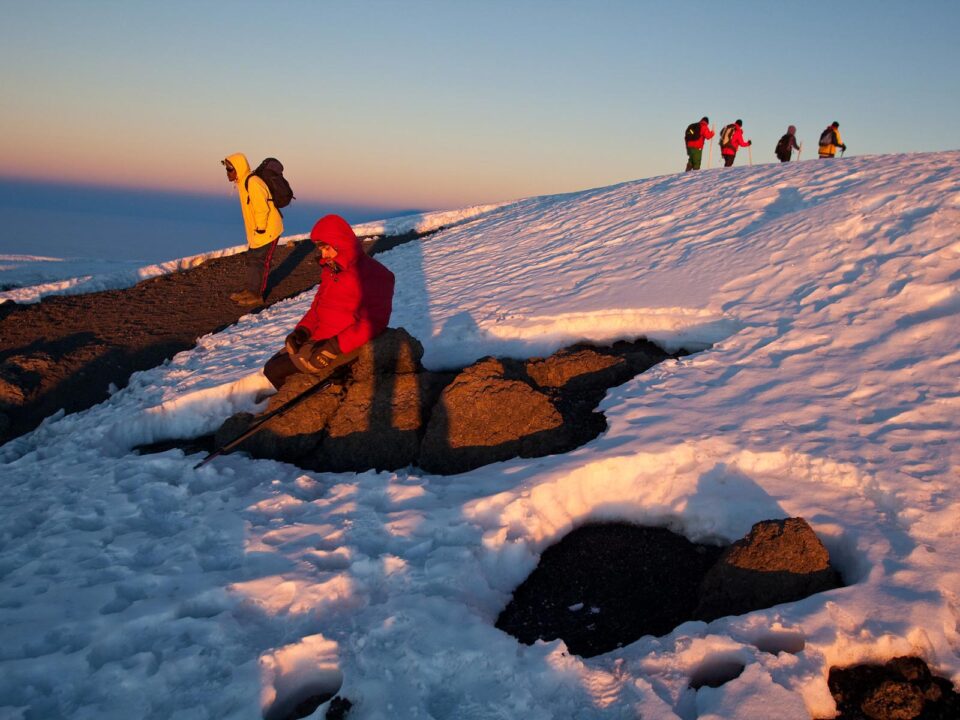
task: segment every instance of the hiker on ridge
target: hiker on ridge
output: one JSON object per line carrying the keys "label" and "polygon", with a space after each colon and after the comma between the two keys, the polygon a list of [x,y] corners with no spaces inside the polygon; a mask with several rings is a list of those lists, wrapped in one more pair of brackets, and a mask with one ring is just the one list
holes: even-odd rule
{"label": "hiker on ridge", "polygon": [[273,356],[264,366],[264,374],[278,390],[290,375],[299,372],[325,377],[341,366],[355,359],[362,345],[382,333],[389,323],[395,281],[393,273],[380,263],[364,253],[359,240],[348,223],[340,216],[327,214],[314,225],[309,238],[316,244],[317,261],[320,267],[320,283],[310,309],[285,340],[285,348]]}
{"label": "hiker on ridge", "polygon": [[821,135],[819,141],[819,158],[834,158],[838,147],[844,152],[847,148],[841,138],[839,131],[839,123],[835,121],[826,128]]}
{"label": "hiker on ridge", "polygon": [[721,152],[724,162],[724,167],[729,167],[733,165],[737,151],[740,147],[748,147],[752,145],[752,141],[745,141],[743,136],[742,127],[743,123],[741,119],[737,119],[734,123],[725,126],[721,132],[720,142]]}
{"label": "hiker on ridge", "polygon": [[785,135],[781,137],[775,148],[775,154],[781,163],[790,162],[793,150],[800,150],[795,137],[796,127],[790,124]]}
{"label": "hiker on ridge", "polygon": [[713,138],[715,134],[709,127],[709,120],[706,115],[697,123],[693,123],[687,127],[685,134],[686,148],[688,159],[685,171],[695,170],[699,170],[701,166],[702,156],[702,152],[705,140],[709,140]]}
{"label": "hiker on ridge", "polygon": [[273,254],[279,238],[283,231],[283,223],[281,214],[274,204],[266,183],[259,177],[251,173],[249,164],[244,154],[236,152],[221,161],[226,170],[228,180],[235,183],[238,191],[246,233],[248,248],[245,254],[246,276],[244,289],[230,295],[231,300],[242,306],[248,307],[262,304]]}

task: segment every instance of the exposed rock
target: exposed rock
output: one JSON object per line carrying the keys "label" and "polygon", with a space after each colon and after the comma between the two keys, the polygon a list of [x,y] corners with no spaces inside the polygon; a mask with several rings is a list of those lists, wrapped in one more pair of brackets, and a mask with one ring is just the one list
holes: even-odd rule
{"label": "exposed rock", "polygon": [[633,642],[645,634],[663,635],[691,617],[697,601],[697,590],[704,575],[720,554],[722,548],[694,543],[664,528],[653,528],[624,523],[588,524],[571,532],[558,543],[545,550],[536,569],[514,592],[513,598],[497,619],[496,626],[527,644],[542,639],[562,638],[572,652],[587,658]]}
{"label": "exposed rock", "polygon": [[356,360],[352,363],[350,373],[353,380],[357,382],[372,381],[373,377],[389,376],[400,374],[417,373],[422,371],[421,359],[424,351],[421,343],[403,328],[387,328],[380,336],[362,346]]}
{"label": "exposed rock", "polygon": [[562,349],[547,358],[534,358],[526,363],[527,374],[542,388],[562,388],[575,379],[580,385],[587,384],[601,386],[605,389],[622,383],[634,376],[635,372],[624,358],[608,353],[602,353],[592,347],[575,346],[571,348]]}
{"label": "exposed rock", "polygon": [[416,462],[429,413],[445,384],[449,382],[450,375],[422,372],[415,374],[381,375],[374,378],[353,383],[329,424],[320,448],[314,457],[306,461],[307,465],[334,471],[392,470],[408,466]]}
{"label": "exposed rock", "polygon": [[695,618],[709,620],[728,615],[737,615],[782,603],[794,601],[813,594],[842,586],[839,575],[830,564],[829,553],[803,518],[790,518],[782,520],[769,520],[755,524],[747,536],[730,546],[704,579]]}
{"label": "exposed rock", "polygon": [[[290,462],[297,462],[311,454],[322,440],[326,426],[337,410],[345,394],[343,380],[335,380],[331,385],[305,400],[285,414],[269,421],[262,429],[239,445],[236,450],[247,452],[255,457],[275,459]],[[269,399],[267,412],[272,411],[319,382],[316,378],[303,374],[297,374],[290,377],[281,390]],[[215,441],[217,448],[239,436],[257,417],[249,413],[240,413],[228,419],[216,433]]]}
{"label": "exposed rock", "polygon": [[845,668],[831,668],[828,683],[837,705],[838,714],[835,720],[861,720],[866,717],[872,720],[944,720],[960,718],[960,696],[946,679],[933,676],[923,659],[912,657],[898,657],[883,665],[864,664]]}
{"label": "exposed rock", "polygon": [[52,358],[43,352],[27,355],[17,355],[7,358],[0,366],[0,408],[12,409],[21,407],[28,401],[40,384],[45,375],[49,373],[53,364]]}
{"label": "exposed rock", "polygon": [[535,457],[558,452],[569,443],[568,433],[564,429],[562,416],[548,397],[523,381],[506,378],[504,363],[492,358],[486,358],[462,371],[444,390],[438,403],[434,406],[420,450],[420,466],[429,472],[448,474],[463,472],[487,464],[515,457]]}

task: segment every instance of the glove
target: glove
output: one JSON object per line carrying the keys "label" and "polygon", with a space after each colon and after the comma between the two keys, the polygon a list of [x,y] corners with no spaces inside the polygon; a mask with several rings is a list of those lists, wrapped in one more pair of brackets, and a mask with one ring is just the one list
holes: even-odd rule
{"label": "glove", "polygon": [[335,337],[322,341],[305,343],[291,359],[296,367],[303,372],[314,374],[324,371],[336,360],[341,353],[339,345]]}
{"label": "glove", "polygon": [[303,344],[310,340],[310,331],[305,327],[301,326],[297,326],[294,331],[287,336],[285,340],[285,348],[288,354],[292,357],[299,351]]}
{"label": "glove", "polygon": [[752,140],[747,142],[747,146],[752,146]]}
{"label": "glove", "polygon": [[843,151],[845,151],[847,148],[848,147],[844,144],[843,144],[840,146]]}

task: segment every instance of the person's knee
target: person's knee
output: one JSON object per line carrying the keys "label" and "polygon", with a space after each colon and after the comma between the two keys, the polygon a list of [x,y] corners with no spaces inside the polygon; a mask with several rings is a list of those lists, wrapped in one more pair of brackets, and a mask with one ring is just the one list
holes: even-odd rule
{"label": "person's knee", "polygon": [[264,374],[274,387],[279,390],[291,373],[288,367],[289,361],[285,362],[286,358],[286,354],[284,351],[283,356],[279,353],[268,360],[263,369]]}

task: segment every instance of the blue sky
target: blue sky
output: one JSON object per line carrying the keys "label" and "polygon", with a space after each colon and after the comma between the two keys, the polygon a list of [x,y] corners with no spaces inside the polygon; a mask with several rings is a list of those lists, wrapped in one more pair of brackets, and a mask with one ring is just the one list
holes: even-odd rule
{"label": "blue sky", "polygon": [[822,127],[837,119],[851,155],[958,148],[951,125],[959,110],[960,2],[804,2],[789,6],[772,2],[706,3],[503,0],[307,2],[185,2],[2,0],[4,19],[0,32],[0,73],[5,99],[0,110],[0,176],[223,194],[225,182],[217,160],[234,151],[245,151],[254,164],[267,154],[282,158],[299,198],[382,207],[439,208],[567,191],[678,171],[685,165],[681,135],[686,124],[706,113],[719,125],[742,117],[755,162],[770,162],[775,141],[792,122],[810,154]]}

